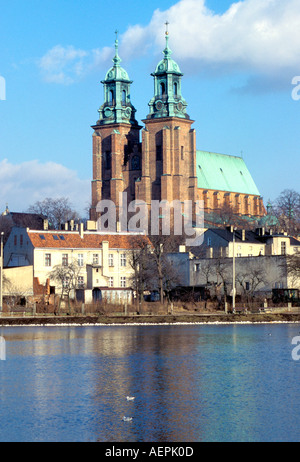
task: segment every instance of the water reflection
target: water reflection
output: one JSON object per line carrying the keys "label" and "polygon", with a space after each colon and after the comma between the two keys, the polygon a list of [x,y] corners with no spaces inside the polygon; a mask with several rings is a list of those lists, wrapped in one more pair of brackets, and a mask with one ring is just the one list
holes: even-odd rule
{"label": "water reflection", "polygon": [[[7,360],[0,362],[1,441],[187,441],[246,441],[299,440],[300,393],[297,386],[300,377],[298,364],[291,360],[291,338],[299,333],[299,325],[230,326],[125,326],[1,328],[0,333],[6,340]],[[133,417],[131,422],[122,422],[123,415]],[[127,402],[126,395],[136,396],[134,402]]]}

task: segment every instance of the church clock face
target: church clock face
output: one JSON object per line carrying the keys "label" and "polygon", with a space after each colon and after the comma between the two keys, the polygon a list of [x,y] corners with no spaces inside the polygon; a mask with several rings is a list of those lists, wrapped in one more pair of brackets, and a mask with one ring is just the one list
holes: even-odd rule
{"label": "church clock face", "polygon": [[163,106],[163,105],[162,101],[157,101],[155,105],[155,106],[157,110],[161,110]]}
{"label": "church clock face", "polygon": [[126,118],[130,118],[131,114],[131,108],[127,107],[125,111],[125,116]]}
{"label": "church clock face", "polygon": [[105,117],[109,118],[110,116],[111,118],[112,112],[110,108],[109,108],[105,108],[104,113]]}

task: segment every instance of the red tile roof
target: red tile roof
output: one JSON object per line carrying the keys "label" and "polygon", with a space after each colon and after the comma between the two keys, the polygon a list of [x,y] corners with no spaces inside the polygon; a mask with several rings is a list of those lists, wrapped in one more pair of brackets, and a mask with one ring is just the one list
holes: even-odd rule
{"label": "red tile roof", "polygon": [[151,243],[147,236],[140,234],[120,234],[122,233],[110,234],[84,233],[83,238],[81,238],[79,232],[39,231],[40,232],[30,230],[28,233],[29,239],[35,248],[55,248],[59,249],[64,248],[68,249],[72,248],[81,249],[94,249],[101,248],[103,241],[108,241],[110,249],[129,249],[138,248]]}

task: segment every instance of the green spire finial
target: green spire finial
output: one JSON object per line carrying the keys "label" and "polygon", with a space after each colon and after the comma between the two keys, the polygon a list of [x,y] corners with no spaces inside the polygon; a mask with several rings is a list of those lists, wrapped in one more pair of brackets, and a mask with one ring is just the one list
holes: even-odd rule
{"label": "green spire finial", "polygon": [[118,30],[115,31],[116,36],[115,43],[115,55],[113,59],[113,61],[116,67],[117,66],[120,64],[121,60],[121,59],[118,54]]}
{"label": "green spire finial", "polygon": [[166,46],[164,52],[163,52],[165,56],[165,58],[168,58],[171,54],[172,53],[170,49],[168,44],[169,38],[169,34],[168,27],[169,23],[167,20],[165,24],[166,28],[165,34],[166,42]]}

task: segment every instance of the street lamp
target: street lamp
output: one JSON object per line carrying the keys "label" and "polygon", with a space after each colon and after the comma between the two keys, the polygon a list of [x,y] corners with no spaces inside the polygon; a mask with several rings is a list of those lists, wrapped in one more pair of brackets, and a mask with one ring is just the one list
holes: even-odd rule
{"label": "street lamp", "polygon": [[4,232],[1,232],[1,245],[0,250],[1,248],[0,270],[0,313],[2,313],[3,305],[3,240]]}
{"label": "street lamp", "polygon": [[235,311],[235,288],[236,284],[235,279],[236,278],[235,271],[235,228],[233,228],[233,277],[232,294],[232,308],[233,314]]}

